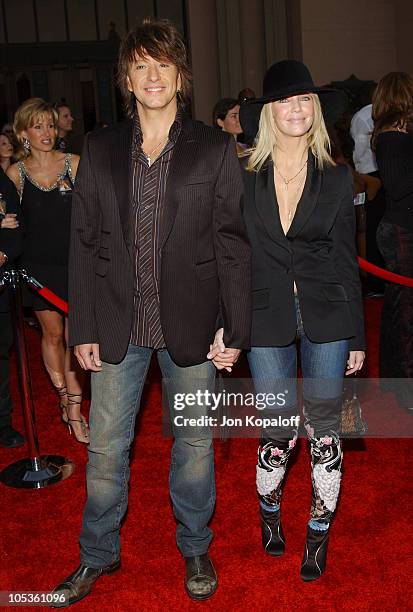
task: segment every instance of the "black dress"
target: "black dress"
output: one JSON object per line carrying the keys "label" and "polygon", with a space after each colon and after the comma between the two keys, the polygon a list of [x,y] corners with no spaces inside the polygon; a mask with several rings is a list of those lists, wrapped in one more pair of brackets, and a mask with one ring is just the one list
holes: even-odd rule
{"label": "black dress", "polygon": [[[401,275],[413,278],[413,140],[410,135],[402,132],[389,131],[380,134],[377,139],[376,152],[377,162],[386,197],[386,211],[377,231],[377,242],[388,270]],[[413,408],[413,288],[391,283],[386,283],[384,303],[382,313],[380,339],[380,377],[386,379],[407,379],[403,381],[384,380],[381,385],[384,390],[394,390],[399,404],[407,408]]]}
{"label": "black dress", "polygon": [[[49,188],[45,188],[40,185],[29,175],[23,161],[18,164],[21,182],[21,203],[24,216],[25,235],[24,240],[23,254],[21,260],[22,267],[42,284],[63,299],[67,301],[68,291],[68,263],[72,191],[74,184],[71,165],[71,154],[66,154],[64,168],[55,184]],[[34,292],[26,290],[24,297],[24,306],[30,306],[35,310],[59,310]]]}

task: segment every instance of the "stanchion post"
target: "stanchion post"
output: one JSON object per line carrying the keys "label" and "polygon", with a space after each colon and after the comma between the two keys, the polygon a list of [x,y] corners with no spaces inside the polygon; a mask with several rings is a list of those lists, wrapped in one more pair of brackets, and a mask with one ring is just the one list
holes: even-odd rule
{"label": "stanchion post", "polygon": [[11,289],[10,295],[15,331],[15,338],[19,384],[22,403],[26,437],[29,449],[29,457],[20,460],[6,467],[0,474],[0,481],[9,487],[20,488],[39,489],[61,481],[70,476],[74,470],[74,464],[67,458],[57,455],[40,455],[38,438],[36,429],[35,416],[27,349],[25,338],[23,310],[21,280],[27,281],[27,274],[23,271],[12,270],[4,275],[3,285],[5,280]]}
{"label": "stanchion post", "polygon": [[39,465],[39,445],[35,422],[35,415],[31,385],[31,378],[29,369],[27,347],[25,339],[22,294],[20,275],[16,270],[11,270],[10,275],[9,286],[10,290],[9,292],[15,332],[15,344],[17,360],[18,378],[19,382],[26,436],[30,457],[35,465]]}

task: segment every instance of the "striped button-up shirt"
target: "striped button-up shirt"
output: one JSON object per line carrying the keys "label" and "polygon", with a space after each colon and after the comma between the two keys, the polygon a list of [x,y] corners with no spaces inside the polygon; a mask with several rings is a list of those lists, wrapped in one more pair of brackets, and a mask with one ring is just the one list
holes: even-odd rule
{"label": "striped button-up shirt", "polygon": [[130,342],[135,345],[158,349],[165,346],[161,325],[159,291],[161,257],[160,252],[160,237],[161,221],[165,203],[165,193],[169,169],[174,147],[180,132],[182,123],[181,117],[178,111],[169,133],[169,139],[161,152],[155,161],[149,165],[148,160],[141,147],[142,143],[142,133],[137,112],[134,119],[133,132],[132,157],[132,201],[135,224],[134,239],[135,284],[134,289],[134,312]]}

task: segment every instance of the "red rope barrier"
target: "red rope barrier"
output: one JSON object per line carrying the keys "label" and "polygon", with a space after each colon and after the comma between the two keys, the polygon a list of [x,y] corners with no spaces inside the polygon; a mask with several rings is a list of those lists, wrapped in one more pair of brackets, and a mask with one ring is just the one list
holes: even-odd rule
{"label": "red rope barrier", "polygon": [[57,307],[66,314],[68,314],[68,302],[59,297],[59,296],[46,287],[43,286],[37,279],[32,276],[29,276],[25,270],[21,271],[23,279],[29,286],[43,297],[49,302]]}
{"label": "red rope barrier", "polygon": [[45,287],[37,289],[38,293],[48,301],[61,310],[66,314],[68,313],[68,303],[57,295],[47,288]]}
{"label": "red rope barrier", "polygon": [[358,257],[358,263],[360,268],[375,276],[387,281],[409,287],[413,287],[413,278],[407,277],[387,271],[375,265],[360,257]]}

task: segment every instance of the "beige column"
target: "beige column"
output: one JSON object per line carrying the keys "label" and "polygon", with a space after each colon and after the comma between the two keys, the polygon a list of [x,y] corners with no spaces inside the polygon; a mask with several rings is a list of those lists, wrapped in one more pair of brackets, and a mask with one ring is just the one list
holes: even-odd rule
{"label": "beige column", "polygon": [[290,41],[291,37],[288,30],[289,26],[298,30],[300,29],[300,23],[296,23],[294,18],[290,18],[291,13],[295,4],[294,0],[264,0],[265,22],[265,38],[267,67],[277,61],[293,57],[290,47],[292,46]]}
{"label": "beige column", "polygon": [[396,46],[397,68],[398,70],[408,72],[413,78],[413,61],[412,44],[411,40],[413,29],[413,3],[406,0],[397,0],[394,2],[395,6],[395,36]]}
{"label": "beige column", "polygon": [[241,53],[241,28],[240,19],[239,0],[217,0],[217,16],[220,80],[222,97],[236,97],[239,91],[243,86],[242,56]]}
{"label": "beige column", "polygon": [[216,4],[216,0],[186,0],[186,11],[188,31],[188,39],[192,64],[193,78],[193,117],[210,125],[213,106],[217,100],[221,97],[220,86],[218,42]]}
{"label": "beige column", "polygon": [[264,8],[266,0],[240,0],[241,53],[242,65],[242,83],[239,89],[246,87],[253,89],[257,96],[261,95],[263,77],[266,67],[265,31]]}
{"label": "beige column", "polygon": [[[260,96],[262,89],[262,81],[266,68],[275,61],[300,55],[301,34],[300,17],[300,0],[186,0],[186,9],[189,41],[194,79],[193,109],[195,118],[210,123],[212,109],[216,101],[222,97],[236,97],[239,91],[245,87],[250,87]],[[296,27],[300,31],[293,36]]]}

